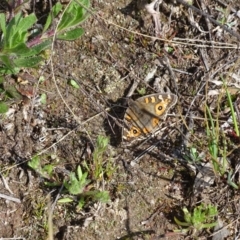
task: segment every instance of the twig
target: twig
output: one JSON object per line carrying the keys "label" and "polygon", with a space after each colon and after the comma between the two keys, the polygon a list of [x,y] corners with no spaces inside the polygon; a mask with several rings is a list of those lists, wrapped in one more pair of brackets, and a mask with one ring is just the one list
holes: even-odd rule
{"label": "twig", "polygon": [[13,194],[13,193],[9,187],[8,184],[5,179],[2,175],[3,174],[0,174],[5,188],[12,194]]}
{"label": "twig", "polygon": [[[153,18],[155,25],[155,36],[157,37],[161,32],[160,14],[159,9],[159,4],[161,4],[162,0],[155,0],[149,4],[146,4],[145,7],[149,14],[151,14]],[[156,7],[156,11],[155,9]]]}
{"label": "twig", "polygon": [[205,13],[197,8],[189,4],[183,0],[177,0],[177,2],[178,2],[189,8],[190,8],[199,14],[207,18],[213,23],[220,27],[224,30],[226,31],[233,36],[237,38],[238,41],[240,41],[240,35],[229,28],[225,25],[220,24],[219,22],[212,18],[211,17],[209,14]]}
{"label": "twig", "polygon": [[[161,59],[160,60],[160,61],[168,70],[170,74],[174,89],[174,93],[177,94],[178,94],[178,87],[176,81],[176,77],[171,66],[169,59],[165,56]],[[157,61],[156,62],[157,64]]]}
{"label": "twig", "polygon": [[0,192],[0,198],[1,198],[11,201],[19,203],[21,203],[20,199],[14,197],[8,196],[4,194],[1,194]]}

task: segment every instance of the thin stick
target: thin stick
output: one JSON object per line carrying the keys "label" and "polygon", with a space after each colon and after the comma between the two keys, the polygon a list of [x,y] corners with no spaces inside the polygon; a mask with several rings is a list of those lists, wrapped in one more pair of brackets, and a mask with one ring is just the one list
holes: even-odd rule
{"label": "thin stick", "polygon": [[211,22],[220,27],[224,30],[226,31],[233,36],[237,38],[238,41],[240,41],[240,35],[229,28],[225,25],[220,24],[219,22],[212,18],[211,17],[210,15],[189,4],[183,0],[177,0],[177,2],[178,2],[189,8],[190,8],[194,11],[203,16],[209,19]]}
{"label": "thin stick", "polygon": [[1,198],[11,201],[19,203],[21,203],[20,199],[13,197],[3,194],[0,193],[0,198]]}

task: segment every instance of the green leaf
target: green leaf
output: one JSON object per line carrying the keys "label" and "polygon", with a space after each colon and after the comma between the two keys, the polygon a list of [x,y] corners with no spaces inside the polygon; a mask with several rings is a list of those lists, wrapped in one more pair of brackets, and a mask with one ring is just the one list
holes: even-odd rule
{"label": "green leaf", "polygon": [[6,36],[6,19],[5,14],[1,13],[0,16],[0,28],[3,33],[4,36]]}
{"label": "green leaf", "polygon": [[5,86],[5,90],[6,94],[8,97],[20,100],[22,99],[22,96],[13,85],[7,85],[9,86]]}
{"label": "green leaf", "polygon": [[191,225],[190,223],[184,222],[179,221],[176,217],[174,217],[174,221],[178,224],[176,225],[183,226],[187,227]]}
{"label": "green leaf", "polygon": [[[62,16],[60,24],[58,26],[58,32],[59,32],[65,29],[76,26],[77,25],[84,21],[88,16],[88,14],[85,8],[89,8],[90,6],[90,1],[88,0],[78,0],[77,2],[73,1],[70,4]],[[81,4],[85,7],[83,7],[79,4]]]}
{"label": "green leaf", "polygon": [[227,183],[234,188],[237,189],[239,188],[238,185],[235,184],[231,179],[232,175],[232,171],[228,172],[228,178]]}
{"label": "green leaf", "polygon": [[8,110],[9,109],[6,103],[2,102],[0,102],[0,114],[6,113]]}
{"label": "green leaf", "polygon": [[81,180],[82,178],[82,171],[80,166],[78,166],[77,171],[78,179]]}
{"label": "green leaf", "polygon": [[[187,208],[186,207],[182,207],[184,208],[182,209],[184,213],[184,219],[187,223],[191,223],[192,219],[192,217]],[[196,210],[195,208],[194,211]]]}
{"label": "green leaf", "polygon": [[94,199],[100,201],[104,203],[107,203],[110,199],[109,192],[107,191],[99,191],[94,195]]}
{"label": "green leaf", "polygon": [[47,96],[44,92],[41,96],[40,100],[42,104],[46,104],[46,102]]}
{"label": "green leaf", "polygon": [[54,165],[48,164],[43,167],[43,171],[46,172],[50,177],[52,175],[54,167],[52,166]]}
{"label": "green leaf", "polygon": [[224,82],[225,88],[225,89],[227,97],[231,112],[231,114],[233,121],[234,125],[234,129],[236,133],[237,136],[240,136],[239,130],[238,123],[234,110],[234,108],[231,96],[225,83]]}
{"label": "green leaf", "polygon": [[10,69],[4,66],[1,66],[0,69],[0,75],[5,75],[14,74],[18,73],[20,69],[16,68],[10,70]]}
{"label": "green leaf", "polygon": [[50,187],[58,187],[62,185],[63,184],[56,182],[52,182],[46,181],[44,182],[45,186]]}
{"label": "green leaf", "polygon": [[54,5],[50,13],[49,14],[43,30],[43,33],[46,32],[49,27],[52,23],[53,19],[57,16],[60,11],[61,11],[62,7],[61,3],[57,2],[59,3],[56,3],[56,5]]}
{"label": "green leaf", "polygon": [[11,71],[9,72],[14,73],[14,68],[13,61],[9,59],[9,56],[5,55],[0,55],[0,59],[2,63],[3,64],[7,67],[4,69]]}
{"label": "green leaf", "polygon": [[[80,4],[74,3],[77,5],[73,6],[73,11],[75,13],[73,17],[69,23],[67,27],[73,27],[79,24],[84,21],[87,17],[87,13],[85,9],[79,5]],[[71,16],[73,16],[69,14],[69,18]],[[72,12],[72,11],[70,12],[71,14]]]}
{"label": "green leaf", "polygon": [[77,4],[73,1],[72,1],[61,17],[60,22],[58,25],[58,26],[57,30],[60,31],[69,27],[70,25],[71,27],[71,24],[75,17],[74,5]]}
{"label": "green leaf", "polygon": [[107,147],[109,143],[109,138],[101,135],[100,134],[97,138],[97,142],[96,147],[94,151],[95,153],[95,151],[99,154],[105,152]]}
{"label": "green leaf", "polygon": [[36,171],[40,171],[39,170],[41,167],[40,163],[40,159],[39,156],[35,156],[29,161],[28,161],[27,165]]}
{"label": "green leaf", "polygon": [[14,65],[17,67],[33,67],[40,63],[43,59],[41,56],[37,56],[33,57],[25,58],[26,57],[15,59],[14,61]]}
{"label": "green leaf", "polygon": [[81,198],[80,199],[77,206],[78,210],[81,210],[85,204],[85,201],[83,197]]}
{"label": "green leaf", "polygon": [[16,27],[21,17],[22,17],[21,12],[19,12],[19,13],[15,15],[15,17],[11,19],[11,21],[7,25],[6,29],[6,33],[4,37],[4,48],[8,48],[9,49],[13,47],[14,47],[14,43],[19,42],[21,41],[16,37],[15,36],[17,33],[17,27]]}
{"label": "green leaf", "polygon": [[28,57],[36,55],[47,49],[52,43],[52,41],[51,40],[47,40],[45,41],[44,41],[41,43],[30,48],[30,51],[22,55],[23,56]]}
{"label": "green leaf", "polygon": [[79,24],[85,20],[86,20],[89,15],[88,11],[87,10],[90,6],[90,1],[88,0],[76,0],[76,4],[75,8],[77,13],[75,18],[73,22],[72,21],[72,26],[75,26]]}
{"label": "green leaf", "polygon": [[77,195],[82,193],[87,184],[91,181],[87,179],[88,172],[83,173],[81,168],[82,167],[78,166],[77,171],[77,177],[76,174],[73,172],[71,172],[69,176],[69,180],[67,181],[65,180],[63,184],[64,184],[65,187],[69,192],[71,194]]}
{"label": "green leaf", "polygon": [[62,198],[64,199],[60,199],[59,198],[58,203],[66,203],[73,202],[73,199],[69,198]]}
{"label": "green leaf", "polygon": [[[87,10],[79,4],[78,3],[78,7],[75,9],[77,9],[77,13],[76,17],[75,17],[73,22],[72,22],[71,26],[76,26],[83,22],[88,18],[89,14]],[[90,6],[90,2],[88,1],[82,1],[86,3],[84,4],[83,5],[87,8],[91,7]]]}
{"label": "green leaf", "polygon": [[79,89],[80,88],[76,81],[72,80],[70,80],[70,85],[77,89]]}
{"label": "green leaf", "polygon": [[31,14],[23,18],[21,18],[17,26],[17,29],[15,29],[19,32],[27,32],[37,21],[37,19],[34,13]]}
{"label": "green leaf", "polygon": [[217,224],[217,222],[213,222],[215,223],[210,223],[202,224],[201,228],[202,226],[202,230],[204,228],[211,228],[216,226]]}
{"label": "green leaf", "polygon": [[138,93],[141,95],[145,95],[146,93],[146,88],[139,88],[141,89],[137,89]]}
{"label": "green leaf", "polygon": [[6,79],[2,76],[0,76],[0,83],[1,85],[4,81]]}
{"label": "green leaf", "polygon": [[28,32],[29,30],[34,24],[37,20],[35,14],[31,14],[23,18],[21,14],[22,13],[18,13],[10,22],[7,26],[6,29],[6,33],[3,40],[4,42],[4,49],[12,49],[16,47],[21,44],[26,42],[29,34]]}
{"label": "green leaf", "polygon": [[3,51],[4,54],[8,54],[13,53],[11,54],[18,55],[27,54],[30,50],[26,45],[25,43],[21,43],[19,44],[14,46],[13,48],[9,49],[5,48]]}
{"label": "green leaf", "polygon": [[45,77],[44,76],[40,76],[39,79],[39,83],[41,83],[45,81]]}
{"label": "green leaf", "polygon": [[[8,48],[9,49],[15,48],[16,47],[20,44],[25,43],[27,40],[28,34],[27,32],[23,32],[17,31],[17,29],[14,25],[14,27],[16,30],[10,37],[9,42],[10,40],[11,44]],[[7,48],[6,46],[5,48]]]}
{"label": "green leaf", "polygon": [[87,172],[83,173],[82,177],[81,178],[80,180],[79,178],[79,185],[82,187],[80,188],[84,188],[90,181],[91,180],[87,180],[87,177],[88,173]]}
{"label": "green leaf", "polygon": [[84,34],[84,30],[81,28],[77,28],[66,32],[63,34],[59,34],[57,35],[57,39],[62,40],[68,41],[72,41],[78,38]]}
{"label": "green leaf", "polygon": [[78,180],[75,175],[75,173],[70,173],[70,181],[68,182],[64,182],[64,185],[69,192],[71,194],[76,195],[82,193],[82,189],[83,190],[79,184]]}
{"label": "green leaf", "polygon": [[83,196],[87,197],[91,197],[93,199],[91,200],[100,201],[104,203],[108,202],[110,199],[109,192],[107,191],[103,191],[96,190],[92,191],[88,191],[83,193]]}

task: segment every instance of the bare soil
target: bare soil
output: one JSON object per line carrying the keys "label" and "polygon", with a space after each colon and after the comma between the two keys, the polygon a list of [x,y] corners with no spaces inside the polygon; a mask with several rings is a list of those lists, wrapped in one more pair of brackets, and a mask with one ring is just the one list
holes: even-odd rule
{"label": "bare soil", "polygon": [[[225,95],[219,98],[222,86],[216,85],[222,76],[226,78],[229,90],[233,91],[239,88],[239,51],[231,46],[236,46],[240,39],[211,22],[208,17],[204,16],[193,10],[194,21],[197,25],[191,24],[189,8],[177,2],[165,1],[160,6],[161,31],[155,39],[155,25],[151,16],[143,7],[147,2],[139,1],[96,1],[91,1],[92,11],[89,18],[83,25],[85,32],[84,36],[73,42],[56,41],[53,50],[49,52],[53,65],[46,61],[39,69],[23,69],[19,76],[7,76],[5,87],[13,85],[20,89],[20,97],[9,103],[11,111],[5,116],[1,116],[0,135],[1,171],[0,193],[20,199],[20,203],[0,198],[0,237],[18,239],[48,239],[49,229],[53,230],[54,239],[64,240],[71,239],[112,239],[211,239],[212,230],[190,231],[185,235],[173,231],[179,228],[174,221],[174,216],[182,220],[182,207],[186,206],[190,209],[200,201],[218,205],[219,218],[229,231],[227,239],[234,239],[237,235],[238,230],[239,193],[227,183],[227,177],[215,177],[209,186],[195,189],[195,180],[198,172],[192,169],[197,165],[186,161],[189,148],[195,147],[202,155],[206,163],[210,159],[206,129],[206,117],[204,105],[208,105],[213,115],[224,123],[231,115],[223,110],[227,108]],[[112,175],[99,183],[98,188],[109,191],[111,200],[107,203],[89,202],[80,212],[74,203],[64,204],[52,204],[62,193],[59,187],[46,187],[44,177],[27,167],[27,163],[35,154],[40,154],[41,164],[52,164],[55,168],[54,182],[60,182],[69,171],[75,171],[76,167],[91,157],[98,135],[109,136],[110,142],[105,157],[116,169]],[[148,85],[143,80],[155,65],[157,59],[161,63],[155,75],[167,81],[167,85],[172,92],[178,95],[178,103],[161,126],[161,131],[145,141],[123,142],[121,136],[123,124],[122,120],[127,106],[126,96],[134,81],[139,81],[138,89],[145,88],[146,94],[155,92],[151,81]],[[211,18],[220,21],[227,21],[233,32],[240,34],[239,27],[239,17],[233,14],[240,6],[238,0],[225,5],[219,1],[209,0],[202,3],[194,2],[194,6],[202,10],[205,6]],[[227,135],[230,166],[235,169],[239,164],[238,139]],[[23,86],[15,80],[20,76],[28,81],[27,86]],[[40,104],[40,97],[45,92],[47,96],[46,104]],[[80,88],[76,89],[69,84],[70,80],[75,80]],[[164,64],[167,59],[173,70],[173,75]],[[136,90],[132,96],[135,100],[140,95]],[[50,206],[54,206],[51,219]],[[40,77],[44,78],[43,82],[38,81]],[[216,110],[220,104],[221,111]],[[239,95],[235,95],[236,103]],[[239,180],[235,174],[235,182]],[[218,9],[225,9],[224,13]],[[219,43],[226,44],[219,47]]]}

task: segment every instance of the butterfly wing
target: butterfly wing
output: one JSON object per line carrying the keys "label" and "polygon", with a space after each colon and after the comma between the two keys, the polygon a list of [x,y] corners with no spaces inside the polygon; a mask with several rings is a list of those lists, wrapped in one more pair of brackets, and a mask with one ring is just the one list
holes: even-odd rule
{"label": "butterfly wing", "polygon": [[130,98],[128,104],[130,105],[126,111],[124,118],[124,123],[125,125],[123,129],[123,139],[127,139],[134,138],[138,137],[142,135],[146,135],[154,131],[157,127],[159,123],[160,119],[164,119],[169,109],[175,105],[177,101],[177,96],[173,94],[157,94],[153,94],[141,97],[134,101]]}

